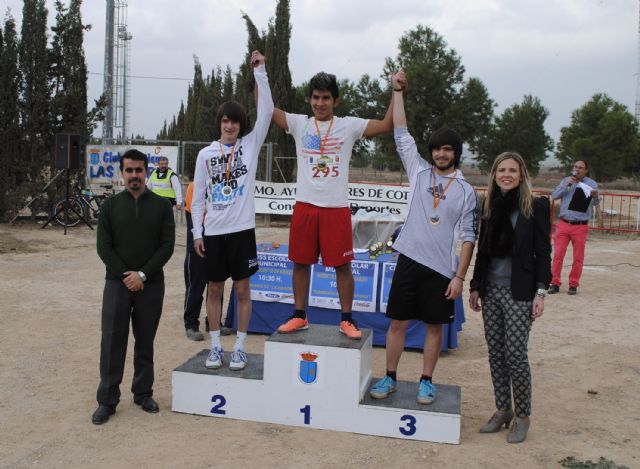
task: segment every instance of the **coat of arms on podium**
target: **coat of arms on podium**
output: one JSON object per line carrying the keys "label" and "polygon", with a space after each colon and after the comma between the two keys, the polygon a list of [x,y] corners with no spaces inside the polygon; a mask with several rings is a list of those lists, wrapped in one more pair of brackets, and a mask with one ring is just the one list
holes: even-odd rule
{"label": "coat of arms on podium", "polygon": [[299,368],[299,377],[302,382],[306,384],[312,384],[316,381],[317,377],[318,368],[316,360],[318,357],[318,355],[312,352],[309,351],[300,353],[301,358]]}

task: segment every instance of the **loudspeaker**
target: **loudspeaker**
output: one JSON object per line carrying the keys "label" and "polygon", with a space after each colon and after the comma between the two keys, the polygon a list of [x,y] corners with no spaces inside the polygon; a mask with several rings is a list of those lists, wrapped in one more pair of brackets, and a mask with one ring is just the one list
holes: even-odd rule
{"label": "loudspeaker", "polygon": [[59,169],[79,169],[81,166],[81,159],[83,152],[84,144],[82,136],[74,134],[56,134],[55,159],[55,167]]}

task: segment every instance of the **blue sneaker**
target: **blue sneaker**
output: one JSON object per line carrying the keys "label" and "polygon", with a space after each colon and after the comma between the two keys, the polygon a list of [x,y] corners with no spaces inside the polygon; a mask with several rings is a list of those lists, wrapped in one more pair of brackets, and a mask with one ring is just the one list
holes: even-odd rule
{"label": "blue sneaker", "polygon": [[222,359],[224,351],[221,347],[213,347],[210,351],[205,362],[205,367],[211,369],[219,369],[222,365]]}
{"label": "blue sneaker", "polygon": [[430,381],[422,379],[419,384],[419,389],[417,397],[417,402],[421,404],[431,404],[435,399],[436,392],[436,388],[434,384]]}
{"label": "blue sneaker", "polygon": [[388,376],[386,376],[380,380],[371,388],[370,392],[370,396],[375,399],[381,399],[385,398],[390,394],[396,391],[397,387],[396,384],[396,380]]}
{"label": "blue sneaker", "polygon": [[231,355],[230,369],[235,371],[245,369],[247,362],[247,358],[245,353],[241,350],[234,350]]}

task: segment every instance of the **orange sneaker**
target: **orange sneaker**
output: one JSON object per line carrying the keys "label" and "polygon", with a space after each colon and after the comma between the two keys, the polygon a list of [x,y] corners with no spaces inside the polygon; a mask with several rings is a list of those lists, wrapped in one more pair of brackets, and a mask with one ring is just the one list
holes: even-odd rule
{"label": "orange sneaker", "polygon": [[346,336],[351,339],[357,339],[355,340],[361,339],[362,335],[361,331],[358,328],[354,322],[350,321],[341,321],[340,324],[339,331]]}
{"label": "orange sneaker", "polygon": [[287,320],[287,321],[278,327],[278,332],[283,333],[290,333],[302,330],[308,330],[308,321],[306,318],[302,318],[292,315]]}

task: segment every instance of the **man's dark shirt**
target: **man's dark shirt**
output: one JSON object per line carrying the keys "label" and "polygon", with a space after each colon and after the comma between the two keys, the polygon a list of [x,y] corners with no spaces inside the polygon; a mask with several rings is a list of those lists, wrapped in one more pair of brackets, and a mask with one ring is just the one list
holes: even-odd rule
{"label": "man's dark shirt", "polygon": [[174,250],[175,234],[175,226],[171,204],[165,199],[146,189],[137,200],[126,190],[105,200],[101,207],[97,233],[97,252],[106,266],[106,280],[123,280],[125,271],[143,271],[149,281],[163,278],[162,268],[169,260]]}

